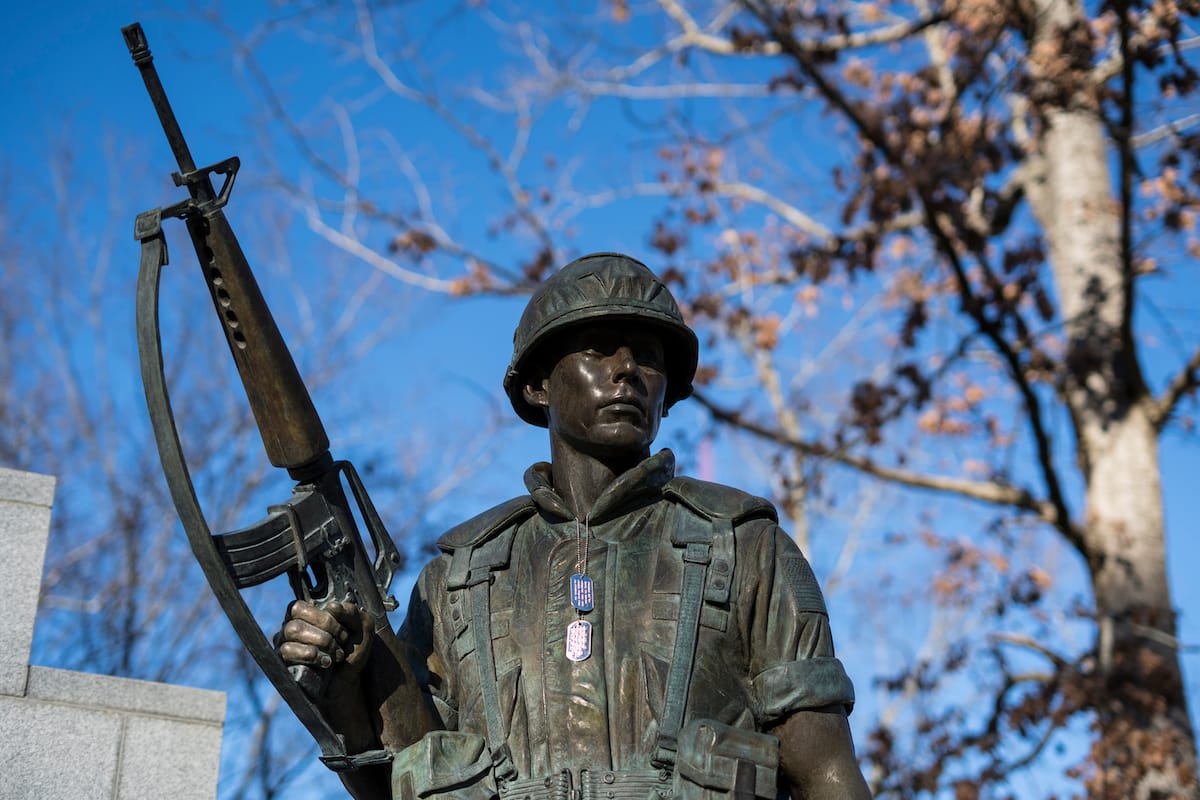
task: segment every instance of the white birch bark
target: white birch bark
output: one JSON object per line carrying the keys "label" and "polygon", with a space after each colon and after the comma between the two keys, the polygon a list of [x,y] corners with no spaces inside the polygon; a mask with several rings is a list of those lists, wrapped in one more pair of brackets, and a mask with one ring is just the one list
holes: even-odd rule
{"label": "white birch bark", "polygon": [[[1093,697],[1100,727],[1096,753],[1100,768],[1125,753],[1143,769],[1131,788],[1135,797],[1188,797],[1195,791],[1196,745],[1187,712],[1175,635],[1175,618],[1166,571],[1165,531],[1156,427],[1153,423],[1153,403],[1140,372],[1128,317],[1131,312],[1120,234],[1120,206],[1114,195],[1111,154],[1095,97],[1082,91],[1063,106],[1046,112],[1038,141],[1040,174],[1028,187],[1031,206],[1048,239],[1050,267],[1063,316],[1068,344],[1062,394],[1073,419],[1076,449],[1085,483],[1085,517],[1081,525],[1098,618],[1097,688],[1112,697]],[[1034,48],[1052,46],[1061,30],[1085,16],[1073,0],[1040,0]]]}

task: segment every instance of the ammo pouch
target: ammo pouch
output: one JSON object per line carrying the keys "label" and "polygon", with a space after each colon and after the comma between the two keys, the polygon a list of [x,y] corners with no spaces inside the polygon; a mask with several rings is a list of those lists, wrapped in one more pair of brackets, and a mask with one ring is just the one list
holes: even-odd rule
{"label": "ammo pouch", "polygon": [[492,772],[492,761],[484,736],[465,732],[437,730],[428,733],[415,743],[395,754],[392,766],[392,786],[394,800],[417,800],[422,797],[437,800],[490,800],[498,796]]}
{"label": "ammo pouch", "polygon": [[734,727],[706,719],[696,719],[687,723],[679,733],[675,770],[675,800],[719,800],[725,798],[740,800],[774,800],[777,795],[777,778],[780,742],[777,737]]}

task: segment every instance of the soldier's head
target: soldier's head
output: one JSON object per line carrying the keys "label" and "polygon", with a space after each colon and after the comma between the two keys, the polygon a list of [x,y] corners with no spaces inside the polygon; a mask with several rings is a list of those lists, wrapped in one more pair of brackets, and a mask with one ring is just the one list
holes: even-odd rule
{"label": "soldier's head", "polygon": [[[627,256],[613,253],[597,253],[577,259],[546,280],[532,296],[514,333],[514,353],[503,384],[517,415],[532,425],[553,428],[554,405],[564,402],[563,392],[600,394],[592,403],[612,401],[606,414],[616,419],[626,412],[632,418],[637,408],[622,408],[622,401],[652,406],[642,409],[651,440],[666,409],[691,394],[699,344],[693,331],[686,325],[669,290],[645,265]],[[563,367],[558,396],[551,401],[554,369],[567,360],[574,369]],[[589,369],[587,353],[597,366]],[[584,386],[580,382],[605,384]]]}

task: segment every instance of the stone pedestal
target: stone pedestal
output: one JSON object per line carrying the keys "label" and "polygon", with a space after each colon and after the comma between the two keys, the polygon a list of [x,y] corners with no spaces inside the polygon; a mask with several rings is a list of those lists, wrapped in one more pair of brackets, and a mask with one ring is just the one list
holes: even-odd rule
{"label": "stone pedestal", "polygon": [[55,482],[54,478],[0,468],[0,542],[4,542],[5,556],[0,559],[0,583],[7,595],[5,614],[0,614],[0,796],[10,800],[145,800],[156,797],[177,800],[212,800],[216,795],[225,695],[217,692],[33,666],[29,661]]}

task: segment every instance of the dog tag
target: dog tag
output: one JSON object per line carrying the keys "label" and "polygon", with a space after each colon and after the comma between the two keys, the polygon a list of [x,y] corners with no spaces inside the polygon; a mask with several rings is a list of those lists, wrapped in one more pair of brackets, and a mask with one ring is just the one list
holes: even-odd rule
{"label": "dog tag", "polygon": [[576,620],[568,626],[566,634],[566,657],[573,662],[580,662],[587,659],[591,652],[591,645],[592,625],[586,620]]}
{"label": "dog tag", "polygon": [[594,591],[592,579],[588,575],[576,573],[570,576],[569,592],[572,606],[582,612],[588,612],[594,609]]}

